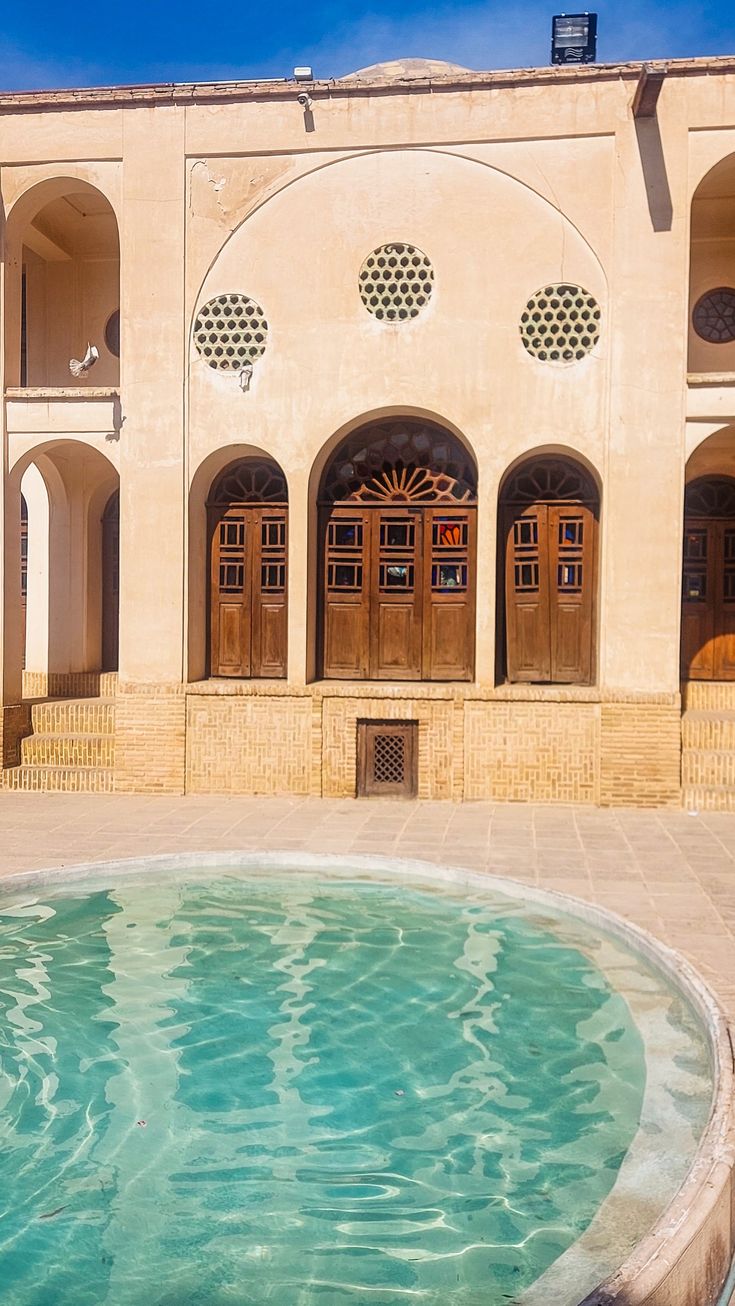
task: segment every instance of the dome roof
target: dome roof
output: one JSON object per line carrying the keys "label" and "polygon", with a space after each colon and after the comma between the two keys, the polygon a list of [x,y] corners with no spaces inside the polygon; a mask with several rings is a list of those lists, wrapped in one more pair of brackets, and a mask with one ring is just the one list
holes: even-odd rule
{"label": "dome roof", "polygon": [[441,60],[417,58],[405,58],[375,64],[356,71],[339,79],[340,81],[356,79],[365,80],[401,80],[407,78],[433,78],[467,73],[471,70],[459,65]]}

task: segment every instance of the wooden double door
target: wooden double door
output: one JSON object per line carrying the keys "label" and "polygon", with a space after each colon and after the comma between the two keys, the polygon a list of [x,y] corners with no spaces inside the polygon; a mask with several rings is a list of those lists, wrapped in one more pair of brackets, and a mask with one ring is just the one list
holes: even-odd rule
{"label": "wooden double door", "polygon": [[591,505],[561,502],[539,503],[504,507],[505,567],[506,671],[508,680],[518,682],[589,684],[593,674],[593,636],[595,559],[597,519]]}
{"label": "wooden double door", "polygon": [[735,519],[687,516],[685,520],[683,566],[682,609],[682,643],[681,670],[683,679],[735,680]]}
{"label": "wooden double door", "polygon": [[476,508],[352,505],[325,507],[321,513],[321,670],[324,678],[391,680],[470,680],[474,673]]}
{"label": "wooden double door", "polygon": [[217,676],[283,678],[287,672],[287,507],[232,505],[209,508],[209,523],[211,558],[210,589],[210,675]]}

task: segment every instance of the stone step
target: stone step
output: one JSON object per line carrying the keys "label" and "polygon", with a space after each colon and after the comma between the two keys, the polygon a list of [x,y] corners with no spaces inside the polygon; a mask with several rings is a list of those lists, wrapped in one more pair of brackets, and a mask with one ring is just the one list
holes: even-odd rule
{"label": "stone step", "polygon": [[694,786],[732,787],[735,791],[735,752],[722,750],[687,749],[682,752],[682,783],[683,787]]}
{"label": "stone step", "polygon": [[710,751],[735,751],[735,710],[727,711],[687,710],[682,717],[682,744],[685,751],[689,749],[702,749]]}
{"label": "stone step", "polygon": [[65,767],[22,765],[2,772],[2,785],[5,789],[32,791],[93,793],[112,792],[115,784],[112,769],[100,767]]}
{"label": "stone step", "polygon": [[688,785],[683,788],[682,799],[684,808],[689,811],[708,811],[735,812],[735,789],[724,786],[708,785]]}
{"label": "stone step", "polygon": [[31,720],[34,731],[39,734],[66,734],[113,735],[115,724],[115,700],[110,698],[64,699],[49,700],[32,704],[31,711]]}
{"label": "stone step", "polygon": [[693,710],[706,711],[735,711],[735,681],[730,682],[708,681],[687,681],[682,687],[682,704],[685,711]]}
{"label": "stone step", "polygon": [[23,697],[27,699],[60,698],[114,697],[117,689],[118,672],[88,672],[48,673],[23,671]]}
{"label": "stone step", "polygon": [[82,734],[38,733],[23,738],[21,745],[21,760],[23,765],[54,766],[69,768],[86,767],[112,767],[114,763],[114,737],[110,735],[94,734]]}

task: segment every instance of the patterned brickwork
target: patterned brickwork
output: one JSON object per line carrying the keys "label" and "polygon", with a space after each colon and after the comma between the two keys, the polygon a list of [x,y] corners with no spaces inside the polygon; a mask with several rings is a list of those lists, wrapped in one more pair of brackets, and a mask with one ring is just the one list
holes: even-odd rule
{"label": "patterned brickwork", "polygon": [[453,797],[455,768],[459,769],[461,777],[462,753],[454,751],[454,716],[452,699],[427,699],[397,696],[384,698],[358,697],[325,697],[323,705],[322,792],[325,797],[354,797],[356,790],[356,759],[357,723],[359,719],[415,720],[419,722],[418,739],[418,797],[426,799],[447,799]]}
{"label": "patterned brickwork", "polygon": [[57,766],[66,767],[114,767],[114,737],[89,734],[34,734],[22,740],[21,756],[23,765]]}
{"label": "patterned brickwork", "polygon": [[695,681],[689,681],[682,688],[683,708],[687,711],[735,711],[735,682]]}
{"label": "patterned brickwork", "polygon": [[3,774],[3,787],[12,790],[73,793],[100,793],[113,791],[113,771],[107,768],[83,767],[68,768],[57,766],[15,766]]}
{"label": "patterned brickwork", "polygon": [[102,699],[83,699],[79,700],[52,700],[41,703],[34,703],[31,707],[31,719],[34,732],[40,734],[71,734],[114,735],[115,727],[115,709],[114,700]]}
{"label": "patterned brickwork", "polygon": [[312,774],[312,702],[310,696],[190,696],[187,701],[186,791],[197,793],[267,794],[309,794]]}
{"label": "patterned brickwork", "polygon": [[182,687],[125,684],[119,687],[116,703],[116,734],[115,789],[120,792],[181,794],[185,787],[185,699]]}
{"label": "patterned brickwork", "polygon": [[602,703],[601,712],[600,803],[605,806],[660,806],[681,805],[681,720],[678,701],[670,704],[619,701]]}
{"label": "patterned brickwork", "polygon": [[595,703],[492,701],[468,702],[465,709],[464,797],[468,799],[490,799],[510,801],[591,803],[595,802],[600,708]]}
{"label": "patterned brickwork", "polygon": [[66,698],[109,697],[115,695],[118,677],[116,672],[90,672],[46,673],[23,671],[23,699]]}

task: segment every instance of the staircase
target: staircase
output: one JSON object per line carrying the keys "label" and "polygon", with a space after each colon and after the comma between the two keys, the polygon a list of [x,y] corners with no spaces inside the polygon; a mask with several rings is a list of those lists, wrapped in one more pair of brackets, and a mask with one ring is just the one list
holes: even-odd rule
{"label": "staircase", "polygon": [[115,673],[99,676],[100,697],[76,698],[50,698],[31,703],[31,732],[21,742],[21,764],[2,773],[2,787],[12,790],[97,793],[112,792],[114,777]]}
{"label": "staircase", "polygon": [[682,787],[683,805],[689,810],[735,811],[735,682],[691,681],[683,687],[682,748]]}

